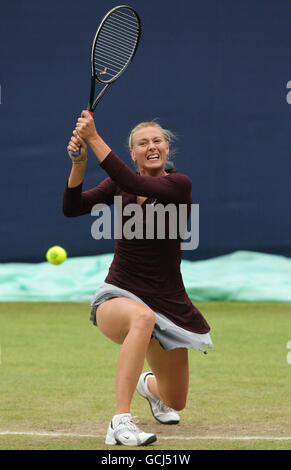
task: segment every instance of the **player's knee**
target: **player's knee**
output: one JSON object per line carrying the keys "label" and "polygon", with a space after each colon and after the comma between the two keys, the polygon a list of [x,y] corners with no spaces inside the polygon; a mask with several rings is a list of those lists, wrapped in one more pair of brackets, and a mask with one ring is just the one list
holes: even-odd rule
{"label": "player's knee", "polygon": [[179,411],[183,410],[186,406],[187,397],[187,393],[184,393],[180,391],[180,393],[173,393],[173,392],[162,394],[161,397],[162,401],[169,407],[175,409],[173,410]]}
{"label": "player's knee", "polygon": [[186,398],[180,397],[181,398],[172,399],[166,401],[166,405],[173,409],[177,411],[179,411],[183,410],[186,406]]}
{"label": "player's knee", "polygon": [[140,309],[135,317],[135,326],[148,330],[152,330],[154,326],[155,322],[155,313],[150,309]]}

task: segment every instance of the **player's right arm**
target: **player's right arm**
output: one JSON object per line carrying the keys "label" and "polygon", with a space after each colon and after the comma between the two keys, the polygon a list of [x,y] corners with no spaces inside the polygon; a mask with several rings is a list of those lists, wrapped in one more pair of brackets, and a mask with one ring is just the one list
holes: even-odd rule
{"label": "player's right arm", "polygon": [[[90,213],[94,205],[99,203],[103,203],[110,206],[114,201],[114,196],[116,188],[116,183],[111,178],[107,178],[96,187],[86,191],[82,191],[83,182],[87,163],[87,146],[85,141],[74,131],[67,148],[69,156],[72,161],[72,168],[65,189],[63,197],[63,212],[66,217],[75,217]],[[73,156],[70,152],[75,152],[80,146],[80,154],[77,156]]]}
{"label": "player's right arm", "polygon": [[91,213],[93,207],[97,204],[104,204],[109,206],[114,203],[114,196],[116,192],[116,183],[109,177],[105,178],[99,185],[91,189],[82,192],[82,183],[75,187],[70,188],[67,181],[63,196],[63,214],[67,217],[77,217],[82,215]]}
{"label": "player's right arm", "polygon": [[[68,187],[72,188],[76,187],[82,183],[84,178],[87,162],[87,145],[85,141],[77,134],[76,130],[74,130],[70,140],[67,147],[68,154],[72,162],[72,167],[68,182]],[[73,156],[70,152],[76,152],[80,147],[80,152],[78,156]]]}

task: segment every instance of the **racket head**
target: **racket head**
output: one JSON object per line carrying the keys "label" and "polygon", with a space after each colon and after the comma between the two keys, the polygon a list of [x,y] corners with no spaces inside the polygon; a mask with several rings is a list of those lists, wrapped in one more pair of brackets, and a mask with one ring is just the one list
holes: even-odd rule
{"label": "racket head", "polygon": [[103,84],[111,84],[123,74],[131,62],[136,52],[139,42],[141,34],[141,21],[136,11],[131,7],[124,5],[120,5],[112,9],[105,15],[98,28],[93,41],[91,52],[91,77]]}

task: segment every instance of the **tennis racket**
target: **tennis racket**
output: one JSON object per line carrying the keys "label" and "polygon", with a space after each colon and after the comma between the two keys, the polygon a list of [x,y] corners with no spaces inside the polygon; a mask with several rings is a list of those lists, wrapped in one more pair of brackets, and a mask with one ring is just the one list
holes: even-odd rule
{"label": "tennis racket", "polygon": [[[141,21],[136,11],[132,8],[126,5],[122,5],[113,8],[104,16],[96,32],[91,49],[91,87],[88,106],[87,107],[88,111],[93,115],[95,108],[111,85],[125,72],[132,60],[136,52],[139,42],[141,34]],[[95,91],[96,81],[103,85],[103,87],[95,99]],[[76,152],[70,152],[72,156],[79,156],[80,150]]]}

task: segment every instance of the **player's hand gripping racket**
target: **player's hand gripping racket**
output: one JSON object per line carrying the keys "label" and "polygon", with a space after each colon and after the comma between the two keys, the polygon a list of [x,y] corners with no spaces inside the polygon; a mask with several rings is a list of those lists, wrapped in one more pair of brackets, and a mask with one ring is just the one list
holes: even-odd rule
{"label": "player's hand gripping racket", "polygon": [[[91,88],[88,107],[87,108],[92,115],[97,105],[107,90],[125,71],[128,67],[134,56],[138,46],[141,33],[141,22],[139,16],[133,8],[125,5],[121,5],[114,8],[107,13],[102,20],[98,28],[93,41],[91,52]],[[95,99],[95,89],[96,80],[104,86]],[[80,150],[76,152],[70,152],[72,156],[79,156]]]}

